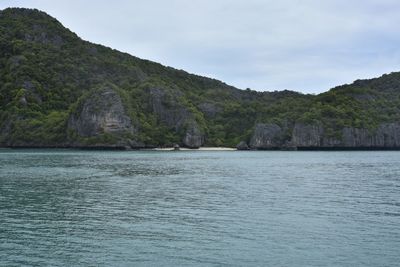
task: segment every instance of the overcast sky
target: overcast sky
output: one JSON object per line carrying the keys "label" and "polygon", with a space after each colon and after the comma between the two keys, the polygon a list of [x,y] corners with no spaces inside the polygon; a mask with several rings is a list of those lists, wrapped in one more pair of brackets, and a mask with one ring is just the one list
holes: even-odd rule
{"label": "overcast sky", "polygon": [[38,8],[57,18],[63,24],[84,39],[120,50],[142,58],[148,59],[196,74],[213,77],[240,88],[251,88],[257,90],[279,90],[288,89],[310,93],[322,92],[334,86],[351,82],[356,79],[380,76],[381,74],[400,70],[400,0],[394,0],[221,0],[125,0],[95,0],[91,1],[73,0],[0,0],[0,9],[13,6]]}

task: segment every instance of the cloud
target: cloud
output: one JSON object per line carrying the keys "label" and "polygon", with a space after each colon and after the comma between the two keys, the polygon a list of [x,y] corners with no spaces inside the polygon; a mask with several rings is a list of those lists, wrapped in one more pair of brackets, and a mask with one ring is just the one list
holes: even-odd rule
{"label": "cloud", "polygon": [[372,0],[356,1],[334,0],[319,1],[315,0],[283,0],[279,1],[263,0],[195,0],[191,1],[179,0],[116,1],[112,2],[104,0],[93,1],[63,0],[58,1],[44,0],[18,1],[0,1],[0,8],[11,6],[35,7],[47,12],[84,39],[109,46],[138,56],[191,72],[216,78],[241,88],[249,87],[259,90],[274,90],[291,89],[310,93],[324,91],[336,85],[351,82],[355,79],[373,77],[388,72],[399,70],[400,58],[400,37],[395,29],[400,22],[400,2],[392,0]]}

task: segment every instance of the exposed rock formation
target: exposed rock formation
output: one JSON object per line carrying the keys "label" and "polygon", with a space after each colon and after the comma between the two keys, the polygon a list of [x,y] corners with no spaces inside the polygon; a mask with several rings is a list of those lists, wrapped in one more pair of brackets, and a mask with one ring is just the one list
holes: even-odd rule
{"label": "exposed rock formation", "polygon": [[79,103],[77,108],[70,117],[68,121],[68,129],[71,130],[80,137],[95,137],[105,133],[112,134],[117,138],[122,139],[116,144],[125,145],[131,145],[136,143],[129,139],[123,140],[128,135],[132,135],[135,131],[131,119],[127,115],[120,97],[113,89],[108,87],[97,91],[92,92],[89,96]]}
{"label": "exposed rock formation", "polygon": [[163,122],[168,127],[173,129],[178,132],[185,130],[182,140],[183,145],[190,148],[198,148],[204,144],[204,133],[194,118],[194,114],[191,113],[188,108],[179,101],[179,97],[183,94],[179,90],[175,89],[173,91],[163,88],[153,87],[155,88],[150,88],[150,103],[153,111],[157,116],[162,124]]}
{"label": "exposed rock formation", "polygon": [[183,139],[183,143],[186,147],[193,148],[198,148],[203,145],[204,141],[204,136],[203,134],[196,123],[194,122],[192,122],[187,129],[185,135]]}
{"label": "exposed rock formation", "polygon": [[275,149],[277,148],[286,150],[289,149],[305,148],[310,149],[337,149],[344,148],[354,149],[363,148],[367,149],[392,148],[396,148],[400,147],[400,123],[389,123],[381,124],[378,128],[374,130],[346,127],[341,130],[338,137],[327,136],[323,128],[322,124],[312,124],[296,123],[293,128],[290,142],[286,140],[283,129],[275,124],[257,124],[249,146],[253,149]]}
{"label": "exposed rock formation", "polygon": [[173,128],[177,131],[181,129],[187,120],[191,117],[189,111],[180,103],[178,99],[181,95],[181,92],[177,90],[172,91],[159,87],[154,87],[149,89],[150,95],[150,103],[152,110],[157,116],[160,122],[164,123],[168,128]]}
{"label": "exposed rock formation", "polygon": [[308,125],[301,123],[296,123],[293,129],[292,137],[292,141],[291,141],[294,146],[301,147],[318,147],[322,146],[323,142],[323,136],[324,132],[322,126],[320,125]]}
{"label": "exposed rock formation", "polygon": [[221,113],[221,108],[214,104],[209,102],[203,102],[205,103],[201,103],[198,107],[199,108],[201,112],[203,112],[205,116],[211,118],[216,116],[220,111]]}
{"label": "exposed rock formation", "polygon": [[342,145],[345,147],[365,147],[388,148],[400,147],[400,123],[386,123],[381,125],[374,131],[366,129],[348,128],[344,128],[342,134]]}
{"label": "exposed rock formation", "polygon": [[343,146],[340,136],[338,137],[327,136],[321,123],[317,124],[312,124],[296,123],[293,129],[291,141],[292,145],[299,148],[326,148],[339,147]]}
{"label": "exposed rock formation", "polygon": [[236,149],[237,147],[237,150],[248,150],[250,149],[248,145],[245,141],[241,141],[238,145],[237,143]]}
{"label": "exposed rock formation", "polygon": [[280,148],[283,144],[283,133],[284,135],[282,128],[276,124],[270,123],[266,124],[258,124],[256,125],[254,133],[250,141],[250,147],[253,149],[273,149]]}
{"label": "exposed rock formation", "polygon": [[318,125],[312,125],[296,124],[293,131],[292,142],[295,146],[300,147],[335,148],[392,148],[400,146],[400,123],[386,123],[380,125],[377,129],[373,130],[347,127],[342,129],[339,137],[337,138],[329,137],[325,136],[322,126]]}

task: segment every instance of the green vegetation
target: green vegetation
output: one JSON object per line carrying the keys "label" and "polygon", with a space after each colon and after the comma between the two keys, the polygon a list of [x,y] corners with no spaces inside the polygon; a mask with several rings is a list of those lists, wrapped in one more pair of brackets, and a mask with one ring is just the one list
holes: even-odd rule
{"label": "green vegetation", "polygon": [[[258,92],[250,90],[239,90],[219,81],[191,74],[132,56],[106,47],[81,40],[77,35],[62,26],[57,20],[38,10],[13,8],[1,11],[0,22],[0,145],[34,144],[39,145],[63,145],[80,138],[68,131],[68,118],[82,99],[90,92],[105,85],[112,86],[120,96],[128,114],[138,131],[136,138],[147,145],[162,146],[180,142],[188,125],[174,126],[155,112],[152,102],[152,88],[161,88],[163,92],[161,104],[172,114],[188,112],[191,119],[195,121],[205,135],[206,145],[221,146],[234,146],[240,141],[249,139],[256,123],[272,122],[282,126],[292,126],[299,121],[309,124],[322,123],[328,135],[336,136],[343,127],[367,128],[373,130],[382,122],[400,121],[400,73],[394,73],[370,80],[361,80],[349,85],[344,85],[318,95],[306,95],[290,91],[274,92]],[[103,134],[94,138],[85,138],[84,143],[93,144],[97,142],[110,143],[115,142],[114,137],[108,134]]]}

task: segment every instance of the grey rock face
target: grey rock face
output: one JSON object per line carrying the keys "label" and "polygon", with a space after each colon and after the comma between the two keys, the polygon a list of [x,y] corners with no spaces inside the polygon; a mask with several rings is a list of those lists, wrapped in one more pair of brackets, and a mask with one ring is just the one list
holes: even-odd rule
{"label": "grey rock face", "polygon": [[198,148],[204,144],[204,136],[197,124],[198,123],[192,122],[187,129],[185,135],[183,139],[183,143],[186,147],[193,148]]}
{"label": "grey rock face", "polygon": [[400,123],[388,123],[382,124],[375,130],[364,129],[347,127],[342,129],[341,134],[341,138],[338,139],[325,136],[324,133],[323,127],[319,125],[305,125],[297,122],[293,130],[292,139],[292,144],[298,147],[312,147],[331,148],[335,147],[356,148],[391,148],[400,147]]}
{"label": "grey rock face", "polygon": [[255,130],[250,142],[250,147],[254,149],[273,149],[281,147],[283,143],[283,135],[284,133],[281,127],[280,128],[277,124],[269,123],[267,124],[257,124],[255,128]]}
{"label": "grey rock face", "polygon": [[348,128],[344,128],[342,132],[343,146],[348,147],[371,147],[392,148],[400,146],[400,123],[386,123],[380,125],[375,131],[371,131],[367,129]]}
{"label": "grey rock face", "polygon": [[375,139],[380,140],[379,142],[381,145],[383,141],[384,147],[400,147],[400,123],[386,123],[380,125],[376,134],[377,138]]}
{"label": "grey rock face", "polygon": [[186,147],[193,148],[198,148],[204,144],[204,134],[195,120],[193,114],[179,101],[179,97],[183,94],[177,90],[169,91],[162,88],[150,88],[150,99],[152,110],[157,116],[161,122],[165,124],[168,128],[173,128],[176,132],[180,132],[182,129],[186,129],[182,142]]}
{"label": "grey rock face", "polygon": [[60,47],[64,44],[64,41],[62,37],[57,35],[49,35],[49,34],[46,28],[41,25],[36,24],[32,27],[33,29],[35,34],[32,35],[27,33],[25,35],[25,40],[31,42],[35,42],[45,44],[51,44]]}
{"label": "grey rock face", "polygon": [[[354,128],[347,127],[342,129],[337,138],[333,137],[327,136],[323,128],[322,124],[312,124],[296,123],[293,127],[290,141],[285,138],[282,128],[275,124],[257,124],[249,146],[253,149],[272,149],[277,148],[286,150],[288,149],[293,150],[299,148],[313,148],[317,149],[348,148],[352,149],[363,148],[400,148],[400,123],[396,122],[394,123],[387,123],[381,124],[378,128],[374,130]],[[241,143],[237,146],[239,150],[239,145],[246,145]]]}
{"label": "grey rock face", "polygon": [[146,147],[144,143],[140,141],[134,140],[128,139],[130,140],[125,140],[127,141],[122,143],[126,143],[128,146],[129,147],[135,149],[144,148]]}
{"label": "grey rock face", "polygon": [[204,113],[206,117],[210,117],[211,118],[216,116],[220,111],[221,113],[221,108],[212,103],[206,102],[205,103],[201,103],[198,107],[201,111],[202,112]]}
{"label": "grey rock face", "polygon": [[5,143],[8,145],[10,145],[10,139],[9,137],[12,131],[12,123],[10,119],[9,119],[4,122],[1,124],[0,122],[0,143],[4,142]]}
{"label": "grey rock face", "polygon": [[237,147],[236,145],[237,150],[248,150],[250,149],[246,142],[245,141],[241,141],[238,145],[237,143]]}
{"label": "grey rock face", "polygon": [[191,118],[189,111],[183,106],[179,103],[178,99],[181,93],[175,89],[174,93],[169,92],[162,88],[150,88],[150,100],[153,111],[158,117],[161,122],[165,123],[168,127],[173,128],[177,131],[180,130],[188,119]]}
{"label": "grey rock face", "polygon": [[373,143],[377,143],[373,139],[372,141],[373,137],[369,131],[365,129],[349,128],[344,128],[342,132],[342,137],[343,145],[346,147],[369,147],[373,146]]}
{"label": "grey rock face", "polygon": [[[19,100],[23,102],[20,103],[24,105],[28,104],[28,102],[35,102],[35,103],[40,104],[42,103],[42,99],[40,95],[37,90],[36,86],[35,85],[32,81],[28,80],[24,80],[22,81],[21,81],[20,85],[24,90],[25,88],[25,93],[23,97],[24,99],[25,100],[21,99]],[[29,97],[29,101],[28,100],[26,97]]]}
{"label": "grey rock face", "polygon": [[120,96],[115,91],[110,88],[105,88],[92,94],[81,103],[75,113],[70,116],[68,123],[68,128],[75,131],[79,136],[86,137],[92,137],[104,133],[118,134],[129,133],[134,133],[134,128],[132,125],[131,119],[126,115]]}
{"label": "grey rock face", "polygon": [[324,132],[322,126],[318,125],[308,125],[300,123],[296,123],[293,129],[292,137],[292,141],[291,142],[294,146],[301,147],[321,147],[323,144],[323,136]]}

